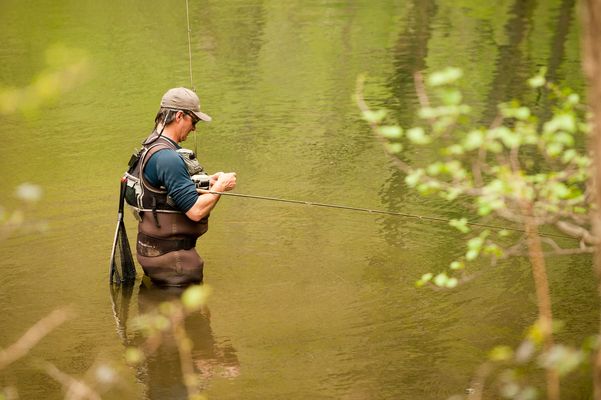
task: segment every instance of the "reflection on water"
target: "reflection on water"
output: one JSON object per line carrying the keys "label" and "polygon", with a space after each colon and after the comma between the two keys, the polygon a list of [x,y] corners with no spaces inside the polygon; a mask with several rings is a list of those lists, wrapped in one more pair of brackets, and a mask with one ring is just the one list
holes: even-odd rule
{"label": "reflection on water", "polygon": [[[135,366],[137,381],[145,387],[145,398],[154,400],[161,399],[187,399],[189,395],[185,376],[192,373],[197,384],[192,387],[202,392],[208,389],[212,380],[219,378],[233,379],[240,375],[240,364],[234,348],[226,338],[217,341],[211,327],[211,315],[207,306],[203,306],[200,310],[186,313],[182,320],[172,319],[172,321],[180,321],[159,333],[145,333],[140,327],[136,328],[135,321],[149,317],[154,321],[163,321],[167,303],[179,304],[181,296],[185,289],[181,287],[159,287],[152,284],[148,279],[144,278],[137,289],[133,286],[110,286],[112,305],[118,334],[125,348],[135,347],[141,349],[144,355],[142,361]],[[189,341],[190,351],[185,350],[188,345],[187,340],[181,341],[178,337],[177,328],[180,323]],[[131,315],[131,303],[133,297],[137,297],[137,314]],[[138,296],[133,296],[136,289]],[[132,330],[132,319],[134,326]]]}
{"label": "reflection on water", "polygon": [[[199,157],[207,170],[226,169],[239,173],[237,192],[451,218],[464,212],[455,205],[415,195],[382,151],[352,100],[358,74],[367,73],[366,100],[375,107],[386,106],[403,126],[416,125],[416,99],[412,75],[418,69],[426,74],[450,65],[464,69],[463,90],[478,122],[489,123],[497,102],[524,95],[524,80],[546,64],[553,79],[583,92],[575,0],[460,0],[286,0],[190,1],[191,43],[195,85],[213,121],[198,128]],[[211,217],[211,228],[197,245],[206,262],[205,278],[214,290],[210,300],[213,321],[205,308],[186,319],[187,331],[193,341],[193,368],[211,399],[364,399],[439,400],[463,391],[490,348],[500,344],[514,345],[536,316],[531,275],[525,259],[514,259],[451,293],[415,289],[414,283],[424,272],[444,270],[464,249],[464,237],[446,225],[410,219],[223,197]],[[0,280],[0,346],[10,343],[42,316],[64,304],[73,304],[80,316],[38,344],[35,354],[74,376],[83,375],[98,357],[121,363],[124,347],[143,344],[146,338],[132,328],[133,318],[151,314],[162,300],[177,298],[177,294],[142,286],[106,294],[108,260],[116,221],[118,183],[133,148],[151,128],[159,97],[170,87],[189,84],[186,16],[183,2],[147,0],[87,2],[36,1],[1,1],[0,87],[25,87],[45,67],[44,52],[56,43],[87,52],[92,75],[88,81],[31,117],[0,116],[0,169],[3,178],[0,204],[11,209],[11,191],[23,181],[43,186],[42,205],[35,216],[50,222],[48,234],[15,238],[1,243],[2,273]],[[573,344],[598,328],[598,307],[589,256],[549,260],[550,281],[556,316],[567,323],[560,340]],[[159,347],[123,379],[149,397],[184,396],[179,352],[173,338],[166,335]],[[18,383],[21,398],[62,399],[61,387],[25,362],[14,366],[7,384]],[[432,160],[438,155],[408,146],[403,154],[406,162]],[[587,391],[582,379],[574,379],[567,400]],[[135,222],[128,212],[125,218],[130,238],[135,237]],[[543,105],[545,99],[525,99]]]}

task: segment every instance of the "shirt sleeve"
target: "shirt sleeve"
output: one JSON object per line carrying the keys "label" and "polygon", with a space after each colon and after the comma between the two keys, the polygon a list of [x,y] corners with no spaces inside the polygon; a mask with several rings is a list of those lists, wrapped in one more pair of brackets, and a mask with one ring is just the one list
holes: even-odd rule
{"label": "shirt sleeve", "polygon": [[180,211],[186,212],[191,209],[197,200],[198,196],[195,185],[189,175],[184,162],[178,154],[174,151],[164,149],[157,152],[151,156],[146,165],[145,170],[145,176],[152,185],[156,187],[162,186],[166,188],[168,194],[173,200]]}

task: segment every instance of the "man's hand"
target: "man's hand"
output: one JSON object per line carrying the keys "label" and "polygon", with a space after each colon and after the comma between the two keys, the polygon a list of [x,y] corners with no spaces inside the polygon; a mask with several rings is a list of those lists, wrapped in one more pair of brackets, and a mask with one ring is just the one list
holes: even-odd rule
{"label": "man's hand", "polygon": [[221,172],[217,172],[209,176],[209,188],[211,188],[217,181],[222,174],[224,174],[224,172],[220,171]]}
{"label": "man's hand", "polygon": [[236,173],[234,172],[226,173],[220,172],[212,190],[219,191],[229,191],[234,189],[236,185]]}
{"label": "man's hand", "polygon": [[[195,189],[201,194],[191,209],[186,212],[187,217],[194,221],[199,221],[208,215],[214,207],[221,196],[219,193],[211,193],[204,189]],[[232,172],[229,173],[219,172],[210,176],[210,192],[222,192],[229,191],[235,188],[236,184],[236,173]]]}

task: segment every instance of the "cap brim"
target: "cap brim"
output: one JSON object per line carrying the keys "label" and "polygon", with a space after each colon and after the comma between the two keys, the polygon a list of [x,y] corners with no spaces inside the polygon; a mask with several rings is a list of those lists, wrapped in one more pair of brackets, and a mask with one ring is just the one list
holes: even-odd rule
{"label": "cap brim", "polygon": [[208,122],[209,122],[213,119],[210,116],[201,112],[192,111],[199,119]]}

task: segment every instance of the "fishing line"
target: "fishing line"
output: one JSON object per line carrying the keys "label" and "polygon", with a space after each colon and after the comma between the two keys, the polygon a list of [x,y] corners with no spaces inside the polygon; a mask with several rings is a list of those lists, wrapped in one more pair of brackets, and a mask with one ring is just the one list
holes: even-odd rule
{"label": "fishing line", "polygon": [[191,89],[195,92],[195,88],[193,84],[192,65],[191,39],[190,36],[191,31],[190,27],[189,14],[189,9],[188,0],[186,0],[186,11],[187,27],[188,47],[189,63],[190,85]]}
{"label": "fishing line", "polygon": [[[186,0],[186,9],[187,31],[188,45],[189,67],[190,83],[190,87],[195,93],[196,91],[193,83],[192,62],[191,39],[191,32],[189,16],[189,7],[188,0]],[[197,134],[195,129],[194,134],[194,154],[198,153],[197,149],[198,145],[197,140]]]}
{"label": "fishing line", "polygon": [[[421,220],[449,223],[449,219],[439,217],[425,216],[415,214],[365,208],[334,204],[309,201],[298,200],[264,196],[226,192],[220,192],[209,190],[197,189],[198,192],[204,194],[208,193],[212,194],[255,199],[312,206],[328,208],[349,210],[376,214],[396,216]],[[525,233],[525,230],[518,228],[513,228],[475,222],[467,222],[466,225],[483,228],[493,229],[499,231],[504,230]],[[552,237],[575,240],[576,238],[564,235],[549,233],[539,232],[539,236]]]}

